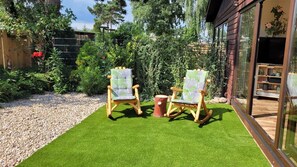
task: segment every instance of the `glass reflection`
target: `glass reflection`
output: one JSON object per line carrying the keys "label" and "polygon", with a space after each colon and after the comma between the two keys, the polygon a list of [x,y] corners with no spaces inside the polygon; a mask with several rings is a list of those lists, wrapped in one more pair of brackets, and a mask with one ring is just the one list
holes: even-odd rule
{"label": "glass reflection", "polygon": [[255,12],[255,7],[254,7],[249,10],[241,14],[241,22],[239,35],[240,35],[239,47],[238,56],[236,60],[236,73],[237,77],[234,84],[235,87],[234,92],[234,96],[235,94],[237,100],[241,103],[243,107],[246,107],[247,102],[248,88],[248,84],[249,70],[251,54],[253,35],[254,22]]}

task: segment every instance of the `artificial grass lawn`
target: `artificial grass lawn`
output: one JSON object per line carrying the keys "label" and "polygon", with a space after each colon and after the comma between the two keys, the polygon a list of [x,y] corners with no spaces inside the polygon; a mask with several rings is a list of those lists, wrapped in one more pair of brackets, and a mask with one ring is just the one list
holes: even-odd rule
{"label": "artificial grass lawn", "polygon": [[137,117],[129,105],[122,105],[113,112],[116,122],[106,118],[105,106],[99,109],[81,123],[68,131],[21,163],[19,166],[124,166],[190,166],[252,166],[270,166],[270,165],[252,138],[242,124],[236,114],[229,105],[221,104],[212,104],[207,106],[214,111],[213,116],[206,125],[199,127],[193,120],[192,116],[186,113],[179,116],[174,120],[170,122],[168,118],[156,118],[152,116],[153,108],[153,103],[143,103],[142,108],[146,113],[143,117]]}

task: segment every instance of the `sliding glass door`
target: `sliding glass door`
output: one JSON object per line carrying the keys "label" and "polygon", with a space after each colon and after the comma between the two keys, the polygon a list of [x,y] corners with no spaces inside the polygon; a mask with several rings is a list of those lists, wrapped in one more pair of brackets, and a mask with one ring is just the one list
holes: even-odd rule
{"label": "sliding glass door", "polygon": [[297,15],[297,4],[295,1],[295,8],[294,21],[291,28],[292,28],[292,35],[291,52],[290,52],[288,64],[289,68],[287,77],[286,82],[285,103],[282,114],[283,120],[281,128],[281,135],[280,146],[281,148],[285,153],[292,161],[296,166],[297,164],[297,21],[296,23]]}
{"label": "sliding glass door", "polygon": [[240,22],[239,35],[239,40],[238,55],[236,59],[235,70],[236,68],[236,78],[234,81],[234,91],[233,93],[238,102],[245,108],[247,107],[247,101],[249,89],[248,87],[249,79],[250,67],[250,63],[252,51],[252,44],[254,31],[255,11],[255,7],[252,7],[252,8],[246,11],[241,14]]}
{"label": "sliding glass door", "polygon": [[224,83],[227,83],[227,59],[227,44],[228,46],[227,37],[227,30],[228,24],[226,23],[224,23],[215,28],[215,33],[216,31],[215,39],[216,49],[216,54],[218,58],[218,62],[217,62],[219,66],[218,69],[218,76],[219,77],[215,78],[214,83],[216,83],[219,88],[215,94],[216,96],[220,96],[220,97],[224,96],[225,91],[226,93],[227,85]]}

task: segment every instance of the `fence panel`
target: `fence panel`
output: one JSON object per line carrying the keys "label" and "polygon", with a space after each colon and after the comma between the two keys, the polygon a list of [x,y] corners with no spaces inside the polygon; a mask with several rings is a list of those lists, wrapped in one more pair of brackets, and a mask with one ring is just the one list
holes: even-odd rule
{"label": "fence panel", "polygon": [[21,37],[17,38],[17,37],[13,35],[9,35],[5,32],[4,31],[0,31],[1,35],[0,44],[0,66],[2,66],[6,69],[16,69],[20,68],[29,67],[31,66],[31,52],[32,52],[30,40],[26,37]]}

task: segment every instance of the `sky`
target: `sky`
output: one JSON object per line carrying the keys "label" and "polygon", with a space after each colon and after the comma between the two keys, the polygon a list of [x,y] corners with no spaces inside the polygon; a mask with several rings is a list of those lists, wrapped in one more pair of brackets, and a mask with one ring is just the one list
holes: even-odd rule
{"label": "sky", "polygon": [[[78,18],[74,21],[72,21],[71,27],[73,27],[75,29],[81,30],[85,27],[89,29],[92,29],[94,24],[94,16],[91,14],[90,13],[87,8],[88,6],[92,7],[95,3],[95,1],[93,0],[61,0],[63,8],[62,10],[66,10],[64,9],[69,8],[73,11],[74,15]],[[128,2],[127,4],[126,11],[127,9],[127,14],[125,17],[125,21],[133,22],[133,17],[131,12],[131,8],[129,4],[131,2]]]}

